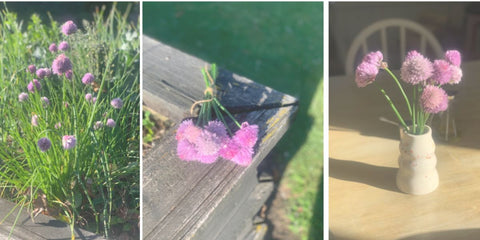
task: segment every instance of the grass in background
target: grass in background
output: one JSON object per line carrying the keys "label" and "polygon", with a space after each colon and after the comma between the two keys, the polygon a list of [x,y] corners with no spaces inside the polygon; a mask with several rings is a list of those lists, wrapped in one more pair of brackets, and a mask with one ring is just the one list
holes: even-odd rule
{"label": "grass in background", "polygon": [[[67,37],[60,32],[61,24],[51,19],[47,25],[37,14],[33,14],[28,22],[18,20],[16,13],[4,9],[1,14],[0,36],[4,42],[0,46],[0,113],[3,117],[0,122],[0,183],[2,196],[15,201],[19,209],[26,209],[34,215],[43,212],[65,221],[71,226],[73,239],[73,226],[77,225],[106,236],[124,231],[130,232],[137,228],[139,208],[139,152],[140,148],[139,133],[140,112],[139,77],[139,28],[128,21],[129,8],[124,12],[117,11],[114,4],[110,12],[105,12],[105,8],[100,9],[94,14],[93,21],[75,22],[80,30]],[[26,70],[32,63],[38,68],[52,68],[52,61],[63,53],[72,61],[73,78],[69,80],[63,75],[53,75],[40,79],[37,75]],[[58,44],[66,40],[71,47],[65,52],[49,52],[50,43]],[[66,135],[73,135],[76,139],[75,148],[64,149],[62,139]],[[52,147],[45,151],[36,144],[40,138],[49,138]],[[82,84],[82,78],[86,72],[94,74],[95,84]],[[27,86],[34,78],[39,80],[42,88],[27,92]],[[115,98],[123,99],[123,106],[118,109],[111,106],[111,101]],[[20,102],[18,95],[23,92],[28,93],[28,99]],[[87,99],[85,94],[92,94],[96,102]],[[38,124],[32,124],[34,115],[38,116]],[[43,97],[49,98],[49,105],[41,101]],[[109,124],[107,119],[115,120],[115,126]]]}
{"label": "grass in background", "polygon": [[145,34],[197,57],[209,62],[215,62],[222,67],[280,91],[299,97],[300,107],[295,121],[288,132],[274,150],[273,155],[278,162],[286,167],[281,184],[291,190],[288,202],[288,217],[291,221],[290,229],[304,239],[321,239],[323,234],[323,193],[321,185],[323,160],[323,110],[323,89],[322,85],[323,67],[323,3],[163,3],[143,2],[143,28]]}

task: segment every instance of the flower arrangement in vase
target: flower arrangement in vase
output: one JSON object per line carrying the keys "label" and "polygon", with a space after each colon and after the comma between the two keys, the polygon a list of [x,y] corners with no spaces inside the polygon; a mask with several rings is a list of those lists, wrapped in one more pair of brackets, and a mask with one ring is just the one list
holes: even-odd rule
{"label": "flower arrangement in vase", "polygon": [[[412,194],[426,194],[436,189],[438,185],[438,175],[436,167],[435,145],[431,136],[431,129],[426,123],[430,116],[447,110],[448,106],[448,95],[442,87],[448,84],[458,84],[461,80],[463,74],[460,67],[461,61],[461,54],[455,50],[445,51],[445,57],[432,62],[417,51],[409,51],[400,69],[401,80],[405,83],[413,86],[413,91],[409,99],[401,83],[389,68],[387,63],[383,61],[383,55],[380,51],[372,52],[366,55],[356,69],[355,82],[361,88],[371,84],[376,86],[383,95],[394,112],[403,130],[400,136],[400,145],[399,170],[397,174],[397,185],[401,191]],[[382,69],[391,76],[401,92],[408,110],[408,120],[412,123],[408,125],[405,116],[401,115],[396,106],[383,88],[379,87],[375,82],[377,76]]]}

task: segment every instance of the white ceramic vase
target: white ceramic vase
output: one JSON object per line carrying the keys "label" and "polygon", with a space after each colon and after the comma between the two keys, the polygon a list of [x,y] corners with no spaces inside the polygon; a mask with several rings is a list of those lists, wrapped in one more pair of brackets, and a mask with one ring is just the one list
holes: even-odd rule
{"label": "white ceramic vase", "polygon": [[431,128],[425,125],[426,131],[423,135],[416,135],[410,134],[402,130],[400,134],[400,155],[398,159],[399,167],[396,178],[397,187],[403,192],[410,194],[419,195],[430,193],[438,187],[439,181],[439,177],[436,168],[437,159],[435,153],[435,144],[432,137]]}

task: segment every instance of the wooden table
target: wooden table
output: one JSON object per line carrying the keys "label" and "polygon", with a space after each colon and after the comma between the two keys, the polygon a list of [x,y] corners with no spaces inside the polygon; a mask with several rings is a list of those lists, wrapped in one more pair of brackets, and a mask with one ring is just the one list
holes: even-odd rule
{"label": "wooden table", "polygon": [[148,37],[143,37],[143,100],[145,105],[177,123],[164,137],[161,144],[143,157],[143,238],[148,239],[234,239],[245,234],[245,229],[252,225],[252,219],[273,189],[273,183],[260,181],[258,166],[287,130],[292,117],[297,109],[297,99],[281,93],[223,69],[219,70],[218,82],[220,102],[233,111],[239,122],[247,121],[251,124],[259,124],[259,139],[255,149],[255,155],[252,164],[247,167],[239,166],[230,161],[220,160],[212,164],[204,164],[197,162],[186,162],[179,159],[176,154],[175,130],[182,119],[189,116],[189,110],[194,101],[201,100],[205,88],[201,70],[207,63]]}
{"label": "wooden table", "polygon": [[[356,87],[353,76],[330,77],[329,82],[330,109],[329,144],[329,228],[331,239],[480,239],[480,62],[469,62],[462,65],[464,77],[461,83],[455,87],[459,90],[453,108],[459,134],[459,138],[446,142],[437,134],[435,138],[436,143],[437,167],[441,183],[435,192],[425,195],[417,196],[400,193],[396,186],[395,179],[397,168],[399,130],[396,126],[380,121],[380,116],[396,121],[395,117],[384,98],[373,85],[360,89]],[[404,105],[392,79],[381,77],[377,82],[386,87],[386,91],[391,94],[397,105]]]}

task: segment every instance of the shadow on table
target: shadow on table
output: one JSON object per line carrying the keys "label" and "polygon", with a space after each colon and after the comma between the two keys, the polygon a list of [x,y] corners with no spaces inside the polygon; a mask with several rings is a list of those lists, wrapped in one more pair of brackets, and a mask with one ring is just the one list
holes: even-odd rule
{"label": "shadow on table", "polygon": [[400,192],[397,188],[395,182],[396,182],[395,178],[396,176],[397,168],[385,167],[372,165],[354,161],[348,160],[344,160],[329,158],[329,170],[330,176],[337,179],[355,182],[363,183],[369,185],[373,187],[395,192]]}
{"label": "shadow on table", "polygon": [[418,234],[398,239],[399,240],[415,240],[420,239],[449,240],[453,239],[458,240],[465,240],[478,239],[480,235],[480,229],[456,229],[458,230],[454,230],[438,231]]}

